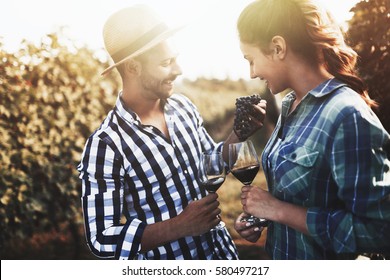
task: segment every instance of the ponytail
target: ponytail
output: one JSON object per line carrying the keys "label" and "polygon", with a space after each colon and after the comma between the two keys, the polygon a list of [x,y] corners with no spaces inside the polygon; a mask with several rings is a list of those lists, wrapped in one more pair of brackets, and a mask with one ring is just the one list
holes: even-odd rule
{"label": "ponytail", "polygon": [[323,56],[325,64],[327,71],[333,75],[334,77],[343,82],[360,94],[363,99],[370,107],[374,108],[378,107],[378,103],[371,99],[368,93],[367,87],[363,80],[357,75],[354,69],[356,62],[357,55],[350,56],[352,55],[345,51],[338,49],[337,51],[333,48],[323,48]]}

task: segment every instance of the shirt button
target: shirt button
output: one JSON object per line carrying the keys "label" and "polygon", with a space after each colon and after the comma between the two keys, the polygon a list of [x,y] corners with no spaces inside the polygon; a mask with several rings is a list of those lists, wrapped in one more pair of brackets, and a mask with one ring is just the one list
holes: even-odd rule
{"label": "shirt button", "polygon": [[293,153],[291,156],[291,158],[295,160],[297,156],[296,153]]}
{"label": "shirt button", "polygon": [[183,171],[185,172],[183,173],[188,174],[188,171],[186,170]]}

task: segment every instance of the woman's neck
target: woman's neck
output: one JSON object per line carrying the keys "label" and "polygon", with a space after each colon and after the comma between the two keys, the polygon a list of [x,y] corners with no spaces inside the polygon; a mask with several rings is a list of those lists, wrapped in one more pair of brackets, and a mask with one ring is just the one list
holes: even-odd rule
{"label": "woman's neck", "polygon": [[334,77],[321,65],[318,67],[314,67],[306,63],[296,64],[291,72],[290,79],[291,88],[296,94],[297,99],[296,102],[299,103],[302,99],[308,92],[327,80],[328,80]]}

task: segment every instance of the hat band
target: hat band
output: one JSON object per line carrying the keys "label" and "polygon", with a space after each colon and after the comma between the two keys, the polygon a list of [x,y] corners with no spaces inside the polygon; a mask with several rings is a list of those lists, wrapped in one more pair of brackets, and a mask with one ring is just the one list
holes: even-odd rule
{"label": "hat band", "polygon": [[120,61],[133,53],[138,50],[160,34],[167,30],[168,28],[167,24],[161,23],[149,31],[144,34],[139,38],[135,41],[129,45],[121,49],[116,52],[111,56],[115,63],[119,62]]}

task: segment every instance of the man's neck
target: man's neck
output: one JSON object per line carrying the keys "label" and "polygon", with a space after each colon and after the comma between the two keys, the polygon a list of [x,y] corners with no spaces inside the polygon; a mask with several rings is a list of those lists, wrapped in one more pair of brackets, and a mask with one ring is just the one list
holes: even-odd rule
{"label": "man's neck", "polygon": [[135,87],[124,87],[122,91],[122,100],[127,108],[128,108],[135,112],[140,118],[144,117],[145,118],[153,117],[153,115],[160,115],[163,111],[163,106],[166,102],[156,98],[155,99],[148,97],[148,95],[142,92],[139,88]]}
{"label": "man's neck", "polygon": [[122,100],[126,107],[130,109],[137,114],[141,121],[142,125],[148,126],[152,126],[160,131],[165,137],[169,142],[170,140],[169,131],[166,122],[164,112],[164,108],[165,100],[157,99],[148,99],[143,96],[136,96],[123,91],[122,94]]}

